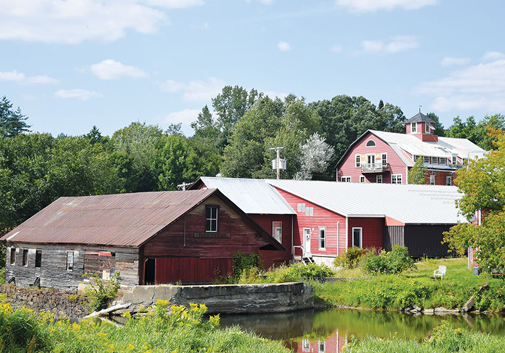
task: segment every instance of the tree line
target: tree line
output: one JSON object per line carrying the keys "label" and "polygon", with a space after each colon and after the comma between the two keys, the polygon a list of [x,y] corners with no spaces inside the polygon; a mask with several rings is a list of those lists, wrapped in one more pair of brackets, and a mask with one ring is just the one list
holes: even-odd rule
{"label": "tree line", "polygon": [[[304,98],[293,95],[273,99],[253,89],[248,91],[241,87],[226,86],[212,101],[212,107],[205,106],[191,125],[195,135],[186,138],[181,132],[181,124],[173,124],[165,132],[157,126],[136,122],[115,132],[111,137],[102,135],[95,125],[85,136],[71,136],[29,132],[30,126],[18,107],[15,111],[6,96],[0,100],[0,197],[3,206],[0,210],[0,230],[16,226],[61,196],[76,196],[166,190],[175,190],[180,183],[196,180],[200,176],[213,176],[219,173],[227,177],[260,178],[276,177],[271,164],[277,153],[269,148],[282,146],[281,157],[287,159],[287,169],[282,171],[282,178],[334,180],[333,168],[350,144],[368,129],[404,133],[406,117],[398,106],[380,101],[377,106],[365,98],[340,95],[328,100],[307,103]],[[436,121],[436,132],[441,136],[468,138],[485,149],[491,149],[495,138],[485,135],[488,124],[496,129],[505,127],[504,115],[485,116],[478,124],[472,116],[463,122],[458,116],[451,127],[444,129],[436,115],[429,112],[430,117]]]}

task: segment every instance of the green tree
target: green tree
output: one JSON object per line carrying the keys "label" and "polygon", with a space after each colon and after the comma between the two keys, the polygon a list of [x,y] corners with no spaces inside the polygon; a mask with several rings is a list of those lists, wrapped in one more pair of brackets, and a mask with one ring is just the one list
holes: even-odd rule
{"label": "green tree", "polygon": [[426,167],[423,163],[423,159],[422,157],[418,157],[413,167],[409,170],[408,175],[408,183],[411,184],[425,184],[425,176],[427,168]]}
{"label": "green tree", "polygon": [[442,124],[440,123],[439,118],[435,113],[431,112],[426,115],[426,116],[433,120],[435,122],[434,125],[435,131],[434,129],[434,134],[438,136],[444,137],[445,135],[445,130]]}
{"label": "green tree", "polygon": [[19,106],[16,111],[12,109],[12,103],[4,96],[0,101],[0,136],[7,137],[12,137],[25,132],[29,131],[30,125],[26,124],[27,117],[22,114]]}
{"label": "green tree", "polygon": [[473,116],[468,117],[464,123],[458,116],[453,119],[453,123],[446,132],[445,136],[455,138],[465,138],[471,141],[476,144],[479,144],[480,135],[478,131],[477,124]]}
{"label": "green tree", "polygon": [[449,246],[460,254],[464,254],[466,249],[470,246],[474,249],[478,249],[477,256],[479,267],[482,271],[489,272],[493,270],[505,270],[505,219],[505,136],[502,130],[496,130],[489,128],[489,136],[497,139],[494,150],[490,151],[485,157],[475,160],[470,160],[468,168],[463,168],[457,171],[457,177],[455,183],[464,195],[458,202],[457,206],[462,214],[469,219],[473,217],[477,211],[483,210],[483,217],[480,226],[467,223],[459,223],[444,234],[444,240]]}

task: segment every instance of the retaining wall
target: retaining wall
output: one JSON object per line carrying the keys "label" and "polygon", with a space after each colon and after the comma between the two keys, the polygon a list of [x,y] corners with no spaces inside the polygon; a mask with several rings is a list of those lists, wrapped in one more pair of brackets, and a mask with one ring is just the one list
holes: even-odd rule
{"label": "retaining wall", "polygon": [[130,292],[124,294],[122,302],[133,304],[133,312],[141,304],[146,308],[156,303],[157,300],[169,300],[171,304],[189,306],[189,303],[204,304],[208,307],[207,314],[241,314],[264,313],[279,313],[314,308],[313,288],[309,285],[301,283],[284,283],[280,284],[246,285],[215,285],[181,286],[160,285],[154,286],[137,286]]}

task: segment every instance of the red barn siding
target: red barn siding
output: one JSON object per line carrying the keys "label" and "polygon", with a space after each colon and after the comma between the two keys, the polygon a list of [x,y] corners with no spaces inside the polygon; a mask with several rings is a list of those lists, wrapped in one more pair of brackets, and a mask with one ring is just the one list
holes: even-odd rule
{"label": "red barn siding", "polygon": [[358,218],[350,217],[348,220],[349,224],[348,229],[349,238],[348,236],[348,246],[352,248],[352,228],[357,227],[362,227],[362,248],[373,248],[379,250],[383,249],[384,240],[384,236],[385,218]]}
{"label": "red barn siding", "polygon": [[[342,162],[337,172],[337,181],[340,182],[342,176],[351,176],[351,182],[359,182],[361,175],[365,176],[366,183],[367,182],[375,183],[378,173],[369,173],[361,174],[361,168],[355,168],[355,155],[359,154],[366,157],[367,154],[376,154],[376,162],[382,153],[387,153],[387,161],[390,166],[390,172],[386,172],[382,173],[383,177],[383,183],[391,183],[391,174],[402,174],[402,183],[406,184],[406,167],[404,163],[396,153],[391,148],[388,144],[376,136],[369,132],[354,146],[349,151]],[[366,144],[368,140],[373,140],[377,146],[367,147]],[[366,164],[366,158],[361,160]]]}
{"label": "red barn siding", "polygon": [[294,216],[290,215],[260,215],[250,214],[249,216],[272,236],[272,222],[276,222],[278,221],[282,222],[282,244],[286,249],[285,251],[265,250],[260,250],[259,254],[262,259],[264,268],[268,268],[274,265],[278,265],[289,262],[291,260],[292,238],[291,240],[292,232],[292,220]]}
{"label": "red barn siding", "polygon": [[[346,218],[339,214],[335,213],[281,189],[277,189],[281,195],[295,211],[297,211],[299,202],[305,204],[305,207],[314,207],[313,216],[308,216],[303,212],[297,212],[297,218],[294,225],[294,245],[297,246],[303,245],[303,228],[311,228],[311,241],[310,239],[311,253],[314,255],[320,255],[337,256],[337,242],[338,244],[338,254],[342,255],[346,249],[346,235],[345,231],[346,227]],[[319,250],[319,227],[326,227],[326,250]]]}
{"label": "red barn siding", "polygon": [[[160,273],[159,281],[169,278],[171,283],[173,278],[166,274],[173,269],[173,275],[184,272],[180,270],[182,264],[184,269],[191,265],[191,261],[207,260],[212,259],[217,260],[208,262],[207,270],[213,274],[219,264],[220,275],[225,276],[231,266],[224,270],[220,260],[230,261],[235,253],[240,252],[247,254],[258,253],[260,247],[269,244],[266,240],[257,236],[257,231],[231,207],[217,196],[211,196],[204,204],[200,205],[148,242],[143,247],[143,259],[152,258],[164,258],[157,260],[160,265],[156,264],[156,274]],[[205,231],[205,205],[212,205],[219,206],[218,227],[218,233],[209,233],[218,237],[201,237],[200,234],[209,235]],[[208,281],[208,275],[204,270],[194,282],[203,281]],[[166,260],[173,257],[178,258],[199,258],[199,260]],[[143,275],[143,268],[140,273]]]}

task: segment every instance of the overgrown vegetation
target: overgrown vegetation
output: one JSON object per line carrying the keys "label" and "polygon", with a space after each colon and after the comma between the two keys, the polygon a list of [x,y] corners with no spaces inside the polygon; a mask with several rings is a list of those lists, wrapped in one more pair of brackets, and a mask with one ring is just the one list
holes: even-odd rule
{"label": "overgrown vegetation", "polygon": [[348,269],[352,269],[357,267],[361,258],[367,253],[367,249],[360,248],[355,246],[351,247],[353,248],[348,248],[343,257],[336,257],[334,261],[334,266],[337,268],[342,267]]}
{"label": "overgrown vegetation", "polygon": [[355,353],[356,352],[364,353],[373,352],[402,352],[425,353],[441,353],[464,352],[469,353],[492,352],[501,352],[505,351],[505,338],[501,336],[494,336],[478,332],[468,332],[460,328],[455,329],[448,324],[439,324],[423,341],[413,340],[407,340],[395,337],[387,339],[370,337],[358,340],[354,339],[349,342],[345,347],[345,352]]}
{"label": "overgrown vegetation", "polygon": [[207,310],[205,306],[192,304],[189,309],[181,306],[169,307],[168,301],[158,301],[156,305],[149,309],[147,315],[134,320],[127,314],[125,327],[118,327],[112,323],[93,320],[84,320],[78,323],[70,323],[68,319],[55,320],[52,314],[46,313],[38,315],[26,308],[15,310],[7,303],[0,303],[0,352],[12,353],[31,352],[63,352],[67,353],[80,352],[147,352],[154,353],[161,352],[269,352],[273,353],[290,352],[278,342],[268,341],[251,334],[243,332],[237,327],[222,330],[218,329],[219,316],[213,316],[203,321],[203,316]]}
{"label": "overgrown vegetation", "polygon": [[109,280],[102,280],[98,275],[90,276],[85,276],[90,279],[90,283],[85,289],[85,293],[88,299],[88,304],[87,304],[91,311],[98,311],[107,308],[111,301],[115,298],[120,287],[119,281],[120,279],[120,272],[115,272]]}
{"label": "overgrown vegetation", "polygon": [[240,277],[239,282],[241,284],[260,284],[273,283],[296,282],[317,279],[322,279],[327,277],[331,277],[335,274],[329,267],[323,264],[322,265],[312,264],[303,265],[302,262],[288,266],[282,266],[275,268],[273,268],[266,272],[260,272],[257,268],[253,267],[248,270],[244,271]]}
{"label": "overgrown vegetation", "polygon": [[256,253],[252,253],[247,255],[240,252],[238,252],[233,255],[232,260],[233,275],[234,279],[238,280],[243,273],[243,272],[248,270],[252,268],[257,268],[262,269],[262,261],[260,256]]}
{"label": "overgrown vegetation", "polygon": [[376,274],[382,273],[393,274],[397,274],[406,270],[415,269],[414,261],[410,256],[406,247],[402,247],[396,244],[391,251],[387,252],[384,250],[377,254],[373,251],[370,251],[362,257],[361,264],[366,271]]}

